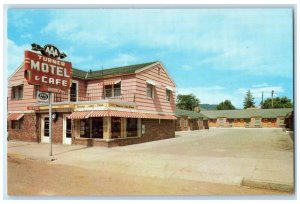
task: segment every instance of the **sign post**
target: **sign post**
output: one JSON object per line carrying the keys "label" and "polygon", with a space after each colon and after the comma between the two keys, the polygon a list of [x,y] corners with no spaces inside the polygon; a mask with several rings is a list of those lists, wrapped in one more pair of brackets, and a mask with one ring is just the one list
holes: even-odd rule
{"label": "sign post", "polygon": [[24,76],[30,85],[39,85],[39,90],[44,92],[38,92],[38,102],[40,103],[49,104],[49,156],[52,156],[52,105],[53,93],[57,93],[68,92],[70,88],[71,84],[72,76],[72,64],[69,62],[60,60],[67,56],[66,54],[59,51],[55,46],[47,44],[43,47],[37,44],[32,44],[32,50],[40,52],[41,54],[27,50],[25,51]]}
{"label": "sign post", "polygon": [[49,92],[49,156],[52,156],[52,96],[51,98],[52,94],[52,93]]}

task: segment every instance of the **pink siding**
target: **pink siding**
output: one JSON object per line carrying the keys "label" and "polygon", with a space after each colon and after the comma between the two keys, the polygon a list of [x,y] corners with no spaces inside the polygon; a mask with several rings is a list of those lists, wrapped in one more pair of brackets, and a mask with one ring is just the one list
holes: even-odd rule
{"label": "pink siding", "polygon": [[[27,106],[31,106],[36,104],[36,99],[33,98],[34,91],[34,87],[33,85],[29,85],[24,77],[24,66],[23,66],[9,79],[8,84],[9,84],[8,93],[8,111],[23,111],[27,110]],[[11,84],[17,83],[20,84],[18,83],[23,82],[23,99],[19,100],[13,100],[11,99],[12,93],[12,89]]]}
{"label": "pink siding", "polygon": [[135,91],[136,82],[135,77],[134,75],[129,75],[125,76],[119,76],[102,79],[100,79],[89,81],[87,83],[87,92],[95,92],[98,94],[100,94],[100,98],[104,97],[103,96],[104,83],[108,83],[106,82],[121,80],[121,94],[129,99],[133,98]]}
{"label": "pink siding", "polygon": [[[79,101],[89,97],[86,96],[93,94],[97,96],[97,100],[103,99],[103,89],[104,83],[110,81],[114,81],[121,80],[121,88],[122,100],[127,101],[133,101],[136,103],[137,109],[169,113],[175,113],[175,85],[164,70],[160,64],[159,64],[138,73],[129,75],[119,76],[112,77],[104,79],[99,79],[88,81],[83,80],[74,78],[74,80],[78,81],[78,89]],[[24,78],[24,67],[21,67],[9,80],[9,84],[17,83],[23,80],[24,87],[23,100],[11,100],[11,88],[8,88],[8,111],[22,111],[27,110],[27,106],[31,106],[36,104],[36,99],[33,98],[34,90],[34,86],[28,84]],[[157,84],[154,88],[154,98],[148,98],[146,92],[146,80],[151,80]],[[166,100],[166,86],[171,87],[174,91],[171,95],[171,100],[170,102]]]}
{"label": "pink siding", "polygon": [[[162,65],[155,65],[153,67],[136,74],[136,99],[137,109],[154,111],[163,112],[170,112],[175,113],[175,85],[161,66]],[[147,97],[146,90],[147,85],[146,84],[146,80],[153,80],[157,84],[154,89],[154,99]],[[171,95],[171,100],[170,102],[166,100],[166,86],[170,86],[174,91]]]}

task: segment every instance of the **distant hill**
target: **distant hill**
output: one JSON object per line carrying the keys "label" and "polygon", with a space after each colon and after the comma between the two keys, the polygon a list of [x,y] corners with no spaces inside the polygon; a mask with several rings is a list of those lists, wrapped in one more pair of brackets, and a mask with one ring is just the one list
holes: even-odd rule
{"label": "distant hill", "polygon": [[215,104],[200,104],[200,109],[203,110],[216,110],[217,105]]}

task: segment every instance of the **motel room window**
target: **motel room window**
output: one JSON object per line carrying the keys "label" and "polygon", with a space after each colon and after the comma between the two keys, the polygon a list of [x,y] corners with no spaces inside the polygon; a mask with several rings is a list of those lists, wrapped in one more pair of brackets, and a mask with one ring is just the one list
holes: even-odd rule
{"label": "motel room window", "polygon": [[181,119],[177,119],[177,126],[180,127],[181,127]]}
{"label": "motel room window", "polygon": [[147,97],[152,98],[154,98],[154,89],[152,84],[147,83]]}
{"label": "motel room window", "polygon": [[12,87],[12,99],[14,100],[18,100],[23,99],[23,85],[18,85],[20,86],[16,86]]}
{"label": "motel room window", "polygon": [[188,125],[188,120],[186,119],[184,119],[184,127],[186,128]]}
{"label": "motel room window", "polygon": [[136,118],[127,118],[126,125],[126,137],[136,137],[139,135],[137,134],[138,128],[138,119]]}
{"label": "motel room window", "polygon": [[11,121],[12,124],[11,125],[12,129],[16,130],[23,129],[23,117],[22,119],[13,121]]}
{"label": "motel room window", "polygon": [[284,118],[279,118],[278,117],[279,123],[280,126],[284,126]]}
{"label": "motel room window", "polygon": [[166,90],[166,99],[169,103],[171,100],[171,91],[167,89]]}

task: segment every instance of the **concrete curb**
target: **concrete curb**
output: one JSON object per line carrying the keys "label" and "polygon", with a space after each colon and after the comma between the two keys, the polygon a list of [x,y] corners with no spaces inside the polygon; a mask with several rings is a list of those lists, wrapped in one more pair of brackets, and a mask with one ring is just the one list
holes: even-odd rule
{"label": "concrete curb", "polygon": [[292,192],[294,191],[294,187],[293,184],[292,184],[274,183],[265,181],[251,180],[246,179],[244,178],[242,182],[242,185],[245,186],[259,188],[274,190],[284,191],[287,192]]}

